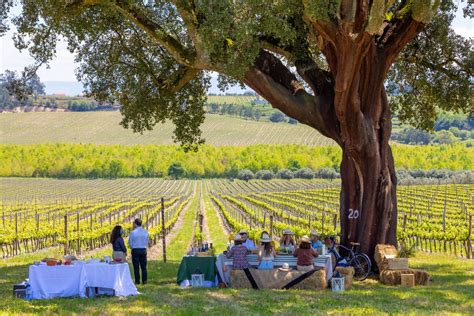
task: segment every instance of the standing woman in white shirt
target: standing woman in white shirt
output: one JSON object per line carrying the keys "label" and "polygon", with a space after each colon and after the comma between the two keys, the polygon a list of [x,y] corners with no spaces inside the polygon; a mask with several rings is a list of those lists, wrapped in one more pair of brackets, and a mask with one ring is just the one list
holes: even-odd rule
{"label": "standing woman in white shirt", "polygon": [[133,227],[134,229],[131,233],[129,237],[129,245],[131,249],[132,260],[134,271],[135,280],[135,284],[140,284],[140,267],[142,274],[142,284],[147,284],[147,250],[149,238],[149,233],[145,229],[141,227],[142,223],[141,219],[135,219],[133,223]]}

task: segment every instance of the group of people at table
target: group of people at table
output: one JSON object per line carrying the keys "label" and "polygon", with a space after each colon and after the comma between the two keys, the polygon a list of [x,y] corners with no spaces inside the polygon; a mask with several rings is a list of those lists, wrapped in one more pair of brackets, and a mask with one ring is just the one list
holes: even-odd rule
{"label": "group of people at table", "polygon": [[[259,262],[258,269],[264,270],[274,268],[274,258],[278,255],[275,249],[275,244],[272,240],[268,232],[263,231],[260,236],[260,246],[256,247],[253,241],[249,237],[247,230],[241,230],[233,238],[234,245],[226,252],[226,257],[233,260],[233,269],[240,270],[249,269],[249,264],[246,256],[251,253],[257,253]],[[313,259],[319,255],[324,247],[319,235],[316,231],[311,231],[310,237],[306,236],[301,237],[298,246],[294,238],[294,233],[289,229],[285,229],[280,240],[280,251],[292,255],[297,258],[297,270],[302,271],[308,271],[313,269]]]}
{"label": "group of people at table", "polygon": [[[248,253],[257,253],[259,262],[258,269],[274,269],[274,259],[278,255],[275,249],[275,244],[267,231],[263,231],[260,236],[260,244],[257,248],[246,230],[241,230],[233,238],[234,245],[225,253],[226,257],[233,260],[233,269],[239,270],[248,269],[249,265],[247,258]],[[289,229],[285,229],[280,240],[280,251],[293,256],[297,258],[297,270],[302,271],[308,271],[313,269],[313,259],[323,252],[324,243],[320,240],[320,235],[314,230],[310,232],[310,237],[306,236],[301,237],[297,245],[294,236],[296,235]],[[142,223],[140,219],[136,219],[133,223],[133,230],[130,234],[128,243],[131,250],[133,268],[134,268],[135,283],[140,285],[140,268],[142,285],[147,283],[147,249],[149,238],[148,232],[142,227]],[[127,249],[124,242],[123,237],[124,232],[121,226],[117,225],[112,231],[110,241],[113,248],[113,259],[116,261],[126,261]]]}

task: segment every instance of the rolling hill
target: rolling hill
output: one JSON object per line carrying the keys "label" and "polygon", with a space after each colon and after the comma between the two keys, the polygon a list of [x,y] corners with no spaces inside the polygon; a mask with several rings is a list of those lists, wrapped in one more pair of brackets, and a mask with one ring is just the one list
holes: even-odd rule
{"label": "rolling hill", "polygon": [[[173,144],[172,138],[174,127],[170,122],[161,125],[157,125],[153,131],[147,131],[142,135],[126,129],[119,125],[122,115],[118,112],[78,112],[46,113],[6,113],[0,114],[0,144],[75,143],[114,144],[128,145],[143,144]],[[295,125],[283,123],[273,123],[266,121],[255,121],[209,114],[202,128],[206,143],[217,146],[228,145],[282,144],[292,144],[314,146],[335,144],[329,139],[324,137],[310,127],[299,124]]]}

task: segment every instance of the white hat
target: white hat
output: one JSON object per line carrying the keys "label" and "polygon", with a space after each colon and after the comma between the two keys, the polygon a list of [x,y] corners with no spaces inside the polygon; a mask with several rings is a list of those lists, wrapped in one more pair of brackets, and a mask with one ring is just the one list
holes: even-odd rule
{"label": "white hat", "polygon": [[233,239],[235,241],[242,241],[242,236],[241,238],[240,234],[236,234]]}
{"label": "white hat", "polygon": [[302,236],[300,240],[300,242],[306,243],[310,243],[308,236]]}
{"label": "white hat", "polygon": [[287,272],[292,270],[292,267],[291,269],[288,263],[284,263],[281,265],[283,266],[278,269],[281,271]]}
{"label": "white hat", "polygon": [[268,234],[264,233],[263,235],[262,233],[262,236],[260,240],[262,242],[271,242],[272,240]]}
{"label": "white hat", "polygon": [[248,233],[245,229],[241,229],[239,232],[239,234],[248,234]]}
{"label": "white hat", "polygon": [[284,235],[294,235],[294,233],[289,229],[285,229],[283,232]]}
{"label": "white hat", "polygon": [[319,237],[320,236],[316,230],[312,230],[310,234],[310,236],[315,236]]}

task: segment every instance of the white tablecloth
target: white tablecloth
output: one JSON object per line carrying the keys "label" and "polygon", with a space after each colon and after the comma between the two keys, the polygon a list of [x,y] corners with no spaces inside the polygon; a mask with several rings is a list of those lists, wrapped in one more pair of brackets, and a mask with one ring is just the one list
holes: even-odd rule
{"label": "white tablecloth", "polygon": [[32,292],[32,299],[48,299],[58,297],[72,297],[76,296],[85,297],[86,291],[86,279],[85,279],[83,266],[75,265],[48,266],[44,265],[33,265],[29,267],[29,280]]}
{"label": "white tablecloth", "polygon": [[67,266],[63,265],[59,266],[33,265],[29,267],[29,280],[31,287],[33,299],[47,299],[57,297],[86,297],[86,287],[95,287],[113,289],[116,296],[138,295],[138,292],[131,278],[129,267],[127,263],[119,264],[91,263],[92,264],[72,265]]}
{"label": "white tablecloth", "polygon": [[88,264],[84,265],[86,281],[87,287],[97,287],[110,289],[114,289],[116,296],[124,296],[137,295],[138,293],[136,286],[132,280],[128,264],[127,263],[119,264],[112,264],[99,263],[95,264]]}

